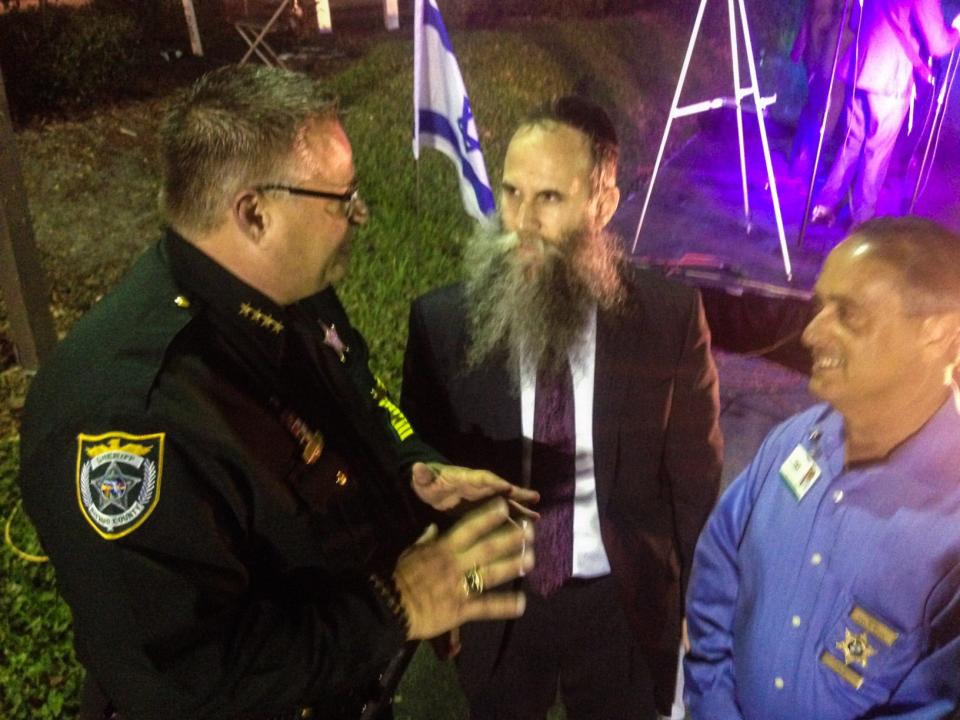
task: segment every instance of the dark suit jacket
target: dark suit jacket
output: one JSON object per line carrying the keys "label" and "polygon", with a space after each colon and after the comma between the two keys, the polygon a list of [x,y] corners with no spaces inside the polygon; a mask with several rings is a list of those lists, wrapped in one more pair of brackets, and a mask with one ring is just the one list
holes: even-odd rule
{"label": "dark suit jacket", "polygon": [[[629,618],[653,673],[657,704],[666,715],[673,695],[684,595],[697,537],[716,499],[720,479],[722,444],[718,422],[718,385],[702,306],[695,290],[631,266],[624,270],[628,290],[626,304],[616,311],[598,311],[593,419],[595,473],[602,539]],[[412,303],[403,377],[402,407],[422,437],[459,465],[486,468],[516,483],[522,483],[521,405],[503,360],[468,371],[464,359],[469,340],[462,285],[431,291]],[[496,660],[504,623],[483,625],[488,669]]]}

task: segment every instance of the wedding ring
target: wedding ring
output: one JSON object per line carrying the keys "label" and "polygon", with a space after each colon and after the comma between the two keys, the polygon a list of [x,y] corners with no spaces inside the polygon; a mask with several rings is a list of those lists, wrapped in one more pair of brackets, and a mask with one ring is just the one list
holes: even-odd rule
{"label": "wedding ring", "polygon": [[473,568],[465,572],[463,578],[463,589],[468,599],[481,594],[484,590],[484,580],[479,570],[479,566],[475,565]]}

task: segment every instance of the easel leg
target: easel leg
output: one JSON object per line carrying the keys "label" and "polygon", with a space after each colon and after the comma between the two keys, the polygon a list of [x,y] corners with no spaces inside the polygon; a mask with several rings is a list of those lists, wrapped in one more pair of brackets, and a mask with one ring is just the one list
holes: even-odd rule
{"label": "easel leg", "polygon": [[739,50],[737,38],[734,0],[728,0],[729,29],[734,87],[734,98],[736,109],[736,114],[740,168],[741,174],[745,227],[748,234],[752,231],[752,226],[749,199],[744,136],[742,102],[743,95],[740,76],[739,57]]}
{"label": "easel leg", "polygon": [[635,254],[640,234],[668,139],[673,120],[677,111],[680,95],[683,87],[706,7],[707,0],[701,0],[697,15],[691,35],[666,124],[651,176],[649,180],[646,194],[635,234],[631,252]]}

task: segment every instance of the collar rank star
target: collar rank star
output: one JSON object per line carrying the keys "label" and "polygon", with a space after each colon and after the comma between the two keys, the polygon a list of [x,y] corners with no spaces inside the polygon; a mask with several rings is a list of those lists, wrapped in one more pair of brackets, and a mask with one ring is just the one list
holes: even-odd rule
{"label": "collar rank star", "polygon": [[125,536],[143,524],[155,508],[159,499],[162,475],[164,434],[134,435],[122,432],[112,432],[99,435],[78,434],[77,477],[77,495],[81,511],[86,520],[102,538],[112,540]]}
{"label": "collar rank star", "polygon": [[844,640],[836,642],[835,648],[843,652],[844,656],[844,662],[846,666],[856,663],[862,667],[866,669],[869,658],[876,654],[876,649],[871,646],[869,640],[868,632],[854,633],[849,629],[845,627],[845,636]]}
{"label": "collar rank star", "polygon": [[820,476],[821,470],[808,451],[802,444],[798,444],[780,468],[779,473],[781,478],[794,495],[797,501],[801,500],[814,484]]}
{"label": "collar rank star", "polygon": [[283,331],[284,325],[269,314],[245,302],[240,304],[239,315],[268,330],[275,334],[279,334]]}

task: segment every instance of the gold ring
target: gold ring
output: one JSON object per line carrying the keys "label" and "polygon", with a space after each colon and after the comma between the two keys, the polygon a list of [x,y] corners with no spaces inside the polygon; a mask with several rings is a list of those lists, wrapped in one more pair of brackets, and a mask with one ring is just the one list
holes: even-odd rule
{"label": "gold ring", "polygon": [[465,572],[463,578],[463,589],[468,599],[481,594],[484,590],[484,580],[479,570],[479,566],[475,565],[473,568]]}

